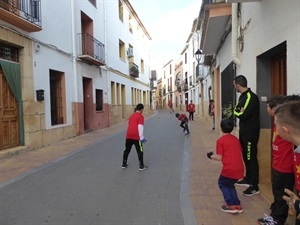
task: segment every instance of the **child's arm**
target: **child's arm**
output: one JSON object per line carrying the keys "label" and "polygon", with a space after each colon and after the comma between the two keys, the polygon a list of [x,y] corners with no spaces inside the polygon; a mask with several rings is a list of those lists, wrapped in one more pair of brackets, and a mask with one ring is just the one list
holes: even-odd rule
{"label": "child's arm", "polygon": [[222,155],[216,154],[212,153],[214,152],[209,152],[208,154],[207,152],[207,157],[213,160],[220,161],[222,160]]}
{"label": "child's arm", "polygon": [[211,157],[212,160],[221,161],[222,161],[222,155],[217,154],[213,154]]}

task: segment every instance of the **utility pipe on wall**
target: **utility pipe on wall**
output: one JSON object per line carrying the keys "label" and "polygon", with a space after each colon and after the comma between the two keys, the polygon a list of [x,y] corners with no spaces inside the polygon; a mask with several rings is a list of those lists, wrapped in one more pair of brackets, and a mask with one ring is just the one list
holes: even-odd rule
{"label": "utility pipe on wall", "polygon": [[240,66],[240,60],[237,53],[238,46],[237,41],[238,43],[238,3],[232,3],[232,60],[236,65]]}

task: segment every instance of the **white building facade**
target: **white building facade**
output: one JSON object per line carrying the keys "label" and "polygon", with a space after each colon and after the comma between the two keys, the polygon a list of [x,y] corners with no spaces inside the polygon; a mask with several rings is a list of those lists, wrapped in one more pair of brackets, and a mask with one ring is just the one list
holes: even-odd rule
{"label": "white building facade", "polygon": [[234,77],[241,74],[247,77],[248,85],[258,96],[260,100],[260,118],[261,126],[260,137],[258,147],[258,155],[260,171],[260,191],[267,196],[271,189],[271,151],[272,121],[267,112],[266,107],[266,101],[272,96],[278,94],[289,95],[293,94],[300,95],[300,69],[299,65],[300,53],[300,38],[299,34],[300,24],[300,2],[291,0],[283,1],[271,1],[263,0],[259,1],[233,0],[222,1],[218,0],[211,0],[203,2],[199,15],[199,23],[198,27],[202,35],[200,48],[205,55],[213,55],[213,60],[211,61],[212,93],[215,99],[216,119],[216,124],[219,124],[220,120],[228,115],[223,114],[225,111],[235,105],[239,96],[234,89],[233,84]]}
{"label": "white building facade", "polygon": [[[61,1],[58,5],[48,1],[35,1],[34,5],[30,4],[31,0],[20,0],[22,4],[15,4],[11,1],[0,5],[0,56],[1,96],[9,96],[1,99],[1,109],[0,150],[23,146],[31,148],[37,148],[94,130],[101,129],[126,120],[133,111],[136,104],[141,103],[145,104],[145,113],[150,112],[150,92],[149,81],[151,73],[151,37],[130,4],[128,0],[119,0],[109,1],[99,0],[81,1],[75,0]],[[11,76],[19,78],[14,82]],[[17,71],[14,76],[12,71]]]}

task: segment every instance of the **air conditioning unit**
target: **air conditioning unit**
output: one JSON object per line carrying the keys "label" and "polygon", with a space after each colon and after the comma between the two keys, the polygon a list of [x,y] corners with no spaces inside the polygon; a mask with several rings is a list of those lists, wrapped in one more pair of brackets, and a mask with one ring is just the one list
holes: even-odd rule
{"label": "air conditioning unit", "polygon": [[133,48],[131,47],[129,47],[127,51],[127,56],[129,57],[133,57]]}

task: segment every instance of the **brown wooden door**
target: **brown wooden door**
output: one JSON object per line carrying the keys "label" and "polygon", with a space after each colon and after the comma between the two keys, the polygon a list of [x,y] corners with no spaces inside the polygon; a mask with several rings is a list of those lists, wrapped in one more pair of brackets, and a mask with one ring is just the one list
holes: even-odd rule
{"label": "brown wooden door", "polygon": [[281,54],[273,58],[271,62],[272,67],[271,74],[272,72],[271,79],[271,83],[272,81],[271,88],[272,96],[275,95],[279,94],[286,95],[287,93],[287,79],[286,60],[286,54],[284,53]]}
{"label": "brown wooden door", "polygon": [[18,106],[17,101],[14,96],[7,82],[2,70],[0,69],[0,124],[0,150],[6,149],[14,147],[19,146],[20,142],[19,133],[19,121]]}

